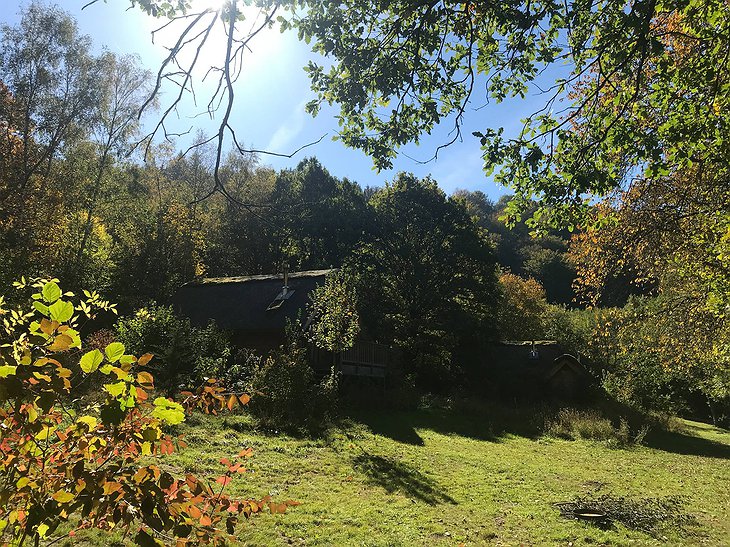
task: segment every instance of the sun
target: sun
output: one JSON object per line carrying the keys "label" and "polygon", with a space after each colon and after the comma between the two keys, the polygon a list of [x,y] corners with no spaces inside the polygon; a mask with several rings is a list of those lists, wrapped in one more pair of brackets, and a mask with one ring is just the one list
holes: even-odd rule
{"label": "sun", "polygon": [[190,5],[192,10],[197,11],[201,11],[206,9],[217,10],[222,8],[230,0],[190,0]]}
{"label": "sun", "polygon": [[[203,15],[189,35],[197,38],[184,46],[176,56],[181,68],[188,70],[197,55],[192,72],[194,77],[201,79],[208,73],[206,81],[211,79],[210,75],[220,74],[215,70],[210,74],[211,67],[220,70],[225,60],[227,41],[226,23],[220,18],[220,14],[211,13]],[[260,29],[266,20],[265,8],[244,5],[238,1],[238,7],[244,19],[236,23],[235,37],[240,40],[244,40],[253,33],[256,33],[247,43],[241,54],[245,71],[249,74],[264,67],[268,59],[281,53],[281,34],[277,27]],[[190,23],[190,18],[183,18],[161,25],[159,20],[149,18],[149,30],[154,32],[154,42],[160,49],[162,55],[166,55],[179,38],[181,34]],[[208,10],[216,13],[232,0],[190,0],[190,14],[198,14]],[[201,38],[205,36],[205,43],[198,49]],[[206,27],[212,22],[211,32],[206,32]]]}

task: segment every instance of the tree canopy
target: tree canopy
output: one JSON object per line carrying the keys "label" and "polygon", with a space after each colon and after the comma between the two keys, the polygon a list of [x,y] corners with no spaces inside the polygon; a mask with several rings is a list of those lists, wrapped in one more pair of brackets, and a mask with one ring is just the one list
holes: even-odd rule
{"label": "tree canopy", "polygon": [[637,176],[653,180],[668,173],[727,157],[727,102],[730,92],[727,61],[730,44],[730,7],[722,0],[559,2],[371,2],[348,0],[339,3],[307,2],[308,10],[294,22],[301,35],[332,62],[329,70],[311,63],[308,68],[318,98],[308,106],[313,113],[323,101],[340,105],[341,138],[347,144],[364,150],[373,157],[376,167],[389,167],[398,147],[417,139],[447,117],[454,118],[456,138],[469,101],[501,100],[533,91],[544,69],[549,77],[557,65],[567,64],[570,74],[546,85],[544,107],[525,120],[519,136],[508,136],[501,128],[489,127],[478,133],[487,172],[498,169],[495,180],[515,189],[511,212],[517,219],[536,198],[540,205],[532,216],[535,224],[548,220],[570,225],[590,206],[589,196],[604,196]]}

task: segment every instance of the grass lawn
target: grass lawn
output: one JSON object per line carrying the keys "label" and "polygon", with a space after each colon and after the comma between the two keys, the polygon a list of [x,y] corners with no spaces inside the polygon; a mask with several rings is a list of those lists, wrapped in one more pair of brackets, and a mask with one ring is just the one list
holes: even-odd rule
{"label": "grass lawn", "polygon": [[[195,416],[182,430],[190,446],[163,461],[178,473],[190,471],[205,477],[219,474],[218,460],[251,445],[256,451],[248,472],[230,484],[231,493],[259,497],[269,494],[278,500],[295,499],[303,503],[282,515],[264,514],[241,526],[241,544],[258,545],[637,545],[730,545],[730,432],[695,422],[683,422],[681,432],[650,431],[643,446],[626,449],[611,448],[604,442],[563,440],[530,434],[530,428],[496,426],[487,413],[434,409],[420,411],[363,414],[321,440],[257,433],[249,428],[244,417]],[[687,501],[683,509],[697,518],[700,525],[688,534],[671,529],[659,538],[621,527],[604,530],[576,521],[561,518],[553,503],[592,493],[641,498],[680,495]],[[111,544],[114,535],[87,539]]]}

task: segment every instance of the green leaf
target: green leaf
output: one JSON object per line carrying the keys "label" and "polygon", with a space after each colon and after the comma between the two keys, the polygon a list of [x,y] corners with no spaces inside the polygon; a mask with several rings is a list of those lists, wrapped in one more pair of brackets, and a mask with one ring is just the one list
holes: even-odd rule
{"label": "green leaf", "polygon": [[81,358],[80,363],[80,367],[86,374],[96,371],[103,360],[103,355],[97,348],[88,352]]}
{"label": "green leaf", "polygon": [[69,302],[61,300],[58,300],[48,307],[51,319],[59,322],[60,323],[66,323],[73,315],[74,309],[73,305]]}
{"label": "green leaf", "polygon": [[49,311],[49,307],[42,303],[38,301],[34,301],[33,306],[37,311],[46,316],[48,316],[50,312]]}
{"label": "green leaf", "polygon": [[61,297],[62,293],[58,285],[54,282],[50,282],[45,284],[42,290],[42,295],[45,301],[51,304],[57,301]]}
{"label": "green leaf", "polygon": [[119,342],[113,342],[106,347],[105,352],[107,357],[110,362],[117,362],[124,354],[125,348],[123,344]]}
{"label": "green leaf", "polygon": [[175,425],[183,422],[185,418],[183,407],[178,403],[162,397],[157,397],[154,402],[155,409],[152,413],[152,416],[157,418],[170,425]]}
{"label": "green leaf", "polygon": [[17,366],[9,365],[2,365],[4,366],[0,366],[0,378],[5,378],[16,374]]}
{"label": "green leaf", "polygon": [[122,381],[112,384],[105,384],[104,387],[107,391],[112,397],[116,398],[123,394],[126,388],[126,383]]}

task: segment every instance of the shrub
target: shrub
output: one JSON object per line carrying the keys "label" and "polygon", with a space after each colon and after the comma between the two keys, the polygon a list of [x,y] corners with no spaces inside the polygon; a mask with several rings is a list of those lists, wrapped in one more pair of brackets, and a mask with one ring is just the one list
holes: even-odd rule
{"label": "shrub", "polygon": [[[233,535],[238,518],[258,512],[270,500],[233,500],[222,492],[232,475],[244,469],[241,464],[222,459],[226,472],[215,480],[215,487],[191,475],[179,480],[149,460],[174,452],[176,442],[164,431],[185,419],[185,408],[197,408],[210,412],[246,403],[244,395],[227,394],[211,381],[196,394],[188,394],[183,405],[160,396],[150,402],[154,387],[152,374],[144,370],[153,355],[133,356],[118,341],[82,354],[78,317],[93,318],[98,309],[113,309],[92,292],[74,304],[72,293],[63,293],[54,280],[33,282],[32,306],[6,310],[3,297],[0,301],[0,401],[0,451],[0,484],[0,543],[21,544],[27,539],[36,544],[49,539],[63,522],[73,518],[77,528],[127,529],[137,526],[135,541],[142,545],[163,545],[158,536],[172,541],[220,544],[226,532]],[[104,377],[103,400],[96,412],[79,415],[69,410],[70,378],[75,375]],[[290,502],[269,505],[272,512],[282,512]],[[248,457],[251,450],[244,450],[239,457]],[[16,286],[23,290],[28,285],[23,281]]]}
{"label": "shrub", "polygon": [[359,333],[359,316],[357,310],[357,300],[352,282],[341,269],[327,276],[324,284],[313,291],[310,297],[310,325],[308,331],[309,340],[317,347],[334,353],[338,353],[352,347]]}
{"label": "shrub", "polygon": [[554,419],[549,419],[546,425],[546,432],[551,435],[564,438],[573,439],[581,438],[595,440],[607,440],[614,437],[615,431],[611,421],[601,416],[597,411],[591,410],[579,410],[567,408],[560,410]]}
{"label": "shrub", "polygon": [[245,391],[248,387],[250,381],[254,372],[260,368],[262,363],[262,357],[254,350],[246,348],[242,348],[237,351],[233,360],[233,364],[224,370],[217,376],[221,378],[222,383],[232,390]]}
{"label": "shrub", "polygon": [[621,418],[618,427],[614,427],[611,421],[595,410],[581,410],[569,408],[559,410],[556,416],[546,419],[544,430],[546,434],[567,439],[584,439],[602,441],[607,441],[611,446],[624,447],[642,443],[649,429],[647,425],[643,425],[633,434],[626,419]]}
{"label": "shrub", "polygon": [[220,377],[232,363],[232,352],[228,336],[212,323],[203,328],[193,327],[188,319],[177,317],[170,306],[161,306],[153,303],[137,311],[134,315],[122,318],[115,325],[116,335],[119,341],[134,352],[140,352],[145,348],[153,352],[156,358],[153,364],[157,373],[158,384],[170,392],[192,385],[198,385],[211,377]]}
{"label": "shrub", "polygon": [[258,360],[253,359],[249,360],[250,376],[246,386],[248,391],[255,395],[251,403],[251,410],[265,428],[314,431],[321,429],[328,424],[337,413],[337,393],[338,387],[337,374],[333,368],[330,373],[322,379],[317,378],[307,359],[308,351],[291,329],[287,329],[287,344],[265,359]]}

